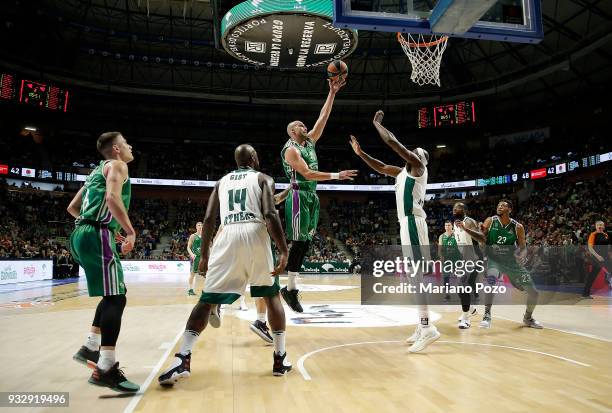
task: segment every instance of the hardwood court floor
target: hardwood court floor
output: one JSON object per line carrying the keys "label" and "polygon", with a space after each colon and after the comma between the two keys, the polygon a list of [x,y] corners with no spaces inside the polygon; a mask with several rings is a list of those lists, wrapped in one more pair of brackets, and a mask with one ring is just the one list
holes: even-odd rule
{"label": "hardwood court floor", "polygon": [[[192,360],[192,377],[167,390],[157,386],[158,371],[166,366],[177,348],[177,342],[196,297],[186,297],[182,283],[176,280],[128,280],[128,300],[117,355],[129,378],[143,385],[141,395],[127,397],[87,384],[90,371],[70,359],[85,339],[97,300],[86,296],[83,282],[0,295],[0,351],[4,373],[0,377],[0,391],[70,391],[70,407],[61,411],[96,413],[133,412],[316,412],[604,412],[612,412],[612,302],[602,296],[584,306],[542,306],[535,314],[550,329],[538,330],[520,328],[521,307],[494,307],[493,329],[479,330],[477,316],[470,331],[457,330],[458,307],[435,307],[440,317],[436,324],[443,335],[439,341],[420,354],[409,354],[404,339],[413,331],[416,314],[403,307],[383,308],[359,307],[359,279],[347,277],[313,277],[300,281],[314,291],[302,293],[308,314],[299,316],[288,310],[287,351],[295,369],[288,376],[279,378],[271,376],[272,349],[247,329],[255,307],[249,297],[250,312],[226,308],[221,329],[206,328],[195,348]],[[46,410],[22,408],[19,412]]]}

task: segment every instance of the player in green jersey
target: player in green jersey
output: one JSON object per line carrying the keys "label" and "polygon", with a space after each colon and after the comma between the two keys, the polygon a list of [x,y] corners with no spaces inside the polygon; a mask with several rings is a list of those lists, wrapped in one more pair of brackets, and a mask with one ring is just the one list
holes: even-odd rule
{"label": "player in green jersey", "polygon": [[[527,251],[524,226],[510,217],[513,206],[511,201],[503,199],[497,205],[497,215],[487,218],[481,227],[481,232],[465,227],[462,222],[458,222],[457,226],[465,231],[475,239],[486,244],[488,262],[486,279],[488,284],[495,285],[500,277],[505,273],[516,288],[527,293],[527,305],[523,320],[524,326],[540,329],[544,327],[531,316],[537,304],[539,294],[528,271],[524,266]],[[490,328],[491,324],[491,310],[493,298],[493,294],[485,294],[485,313],[479,327]]]}
{"label": "player in green jersey", "polygon": [[[130,204],[131,192],[127,163],[133,160],[132,149],[120,132],[106,132],[97,139],[97,149],[105,158],[90,174],[81,188],[70,203],[67,210],[76,219],[75,228],[70,237],[70,246],[73,257],[85,270],[89,295],[102,297],[97,307],[91,329],[86,344],[72,357],[77,361],[95,368],[88,383],[111,388],[116,391],[133,393],[139,390],[140,386],[127,380],[115,359],[115,348],[121,325],[122,315],[126,304],[125,289],[122,267],[116,247],[115,241],[121,241],[121,251],[124,255],[133,249],[135,241],[135,232],[127,213]],[[125,238],[119,232],[120,228],[126,232]]]}
{"label": "player in green jersey", "polygon": [[316,230],[319,216],[319,201],[316,191],[317,181],[352,179],[358,172],[354,170],[342,171],[334,173],[319,172],[315,146],[322,134],[331,111],[336,94],[345,83],[342,79],[335,81],[329,79],[329,93],[318,118],[312,130],[308,131],[303,122],[297,120],[289,123],[287,127],[288,140],[281,151],[281,160],[286,175],[293,187],[285,203],[285,214],[287,238],[292,242],[287,268],[288,274],[288,284],[281,291],[283,298],[292,309],[297,312],[304,312],[299,300],[296,280],[313,236]]}
{"label": "player in green jersey", "polygon": [[[446,221],[444,226],[445,232],[440,235],[438,241],[438,254],[441,262],[449,261],[456,262],[462,258],[458,248],[456,240],[453,233],[453,225],[450,221]],[[444,286],[448,287],[450,284],[450,273],[442,271],[443,273],[443,280]],[[449,301],[452,297],[447,293],[445,296],[445,301]]]}
{"label": "player in green jersey", "polygon": [[196,273],[198,273],[198,268],[200,257],[200,250],[203,222],[196,222],[196,232],[190,235],[187,246],[187,251],[189,255],[191,262],[190,274],[189,279],[189,286],[188,295],[196,295],[194,290]]}

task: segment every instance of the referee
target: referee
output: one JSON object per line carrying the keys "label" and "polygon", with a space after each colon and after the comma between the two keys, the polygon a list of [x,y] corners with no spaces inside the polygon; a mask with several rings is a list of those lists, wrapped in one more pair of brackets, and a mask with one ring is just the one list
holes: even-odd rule
{"label": "referee", "polygon": [[592,268],[586,279],[582,296],[584,298],[593,298],[591,295],[591,289],[592,285],[602,268],[607,267],[608,254],[608,250],[610,243],[609,235],[605,231],[605,224],[602,220],[595,223],[595,231],[591,233],[588,239],[588,251],[590,255]]}

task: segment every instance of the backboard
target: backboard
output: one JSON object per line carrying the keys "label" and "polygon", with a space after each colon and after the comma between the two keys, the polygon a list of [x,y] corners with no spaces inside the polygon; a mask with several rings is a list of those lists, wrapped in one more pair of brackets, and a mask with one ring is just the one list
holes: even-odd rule
{"label": "backboard", "polygon": [[365,0],[334,0],[334,26],[341,28],[349,28],[378,31],[430,34],[434,33],[445,34],[452,37],[459,37],[523,43],[539,43],[543,38],[542,14],[540,0]]}

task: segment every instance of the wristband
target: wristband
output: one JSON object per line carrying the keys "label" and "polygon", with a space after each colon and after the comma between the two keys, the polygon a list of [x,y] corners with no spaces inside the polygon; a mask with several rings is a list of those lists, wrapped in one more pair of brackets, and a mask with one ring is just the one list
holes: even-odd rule
{"label": "wristband", "polygon": [[330,173],[331,179],[334,180],[339,180],[340,178],[340,173],[338,172],[334,173]]}

